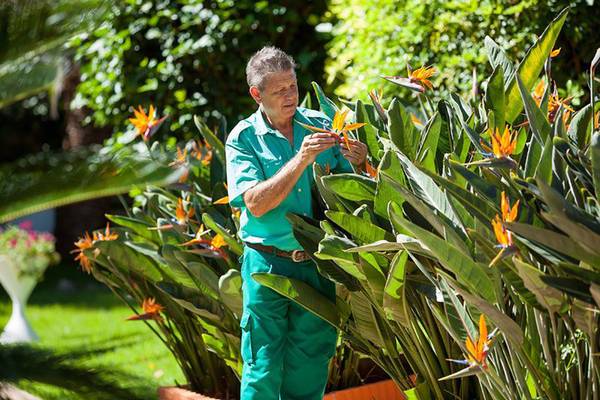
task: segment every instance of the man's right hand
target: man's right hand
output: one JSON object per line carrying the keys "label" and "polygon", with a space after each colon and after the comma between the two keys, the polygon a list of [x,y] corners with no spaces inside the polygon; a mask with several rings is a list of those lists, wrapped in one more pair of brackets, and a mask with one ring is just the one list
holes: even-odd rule
{"label": "man's right hand", "polygon": [[339,140],[332,134],[318,132],[320,133],[315,133],[305,136],[301,147],[296,156],[299,157],[302,163],[307,166],[313,163],[318,154],[336,145]]}

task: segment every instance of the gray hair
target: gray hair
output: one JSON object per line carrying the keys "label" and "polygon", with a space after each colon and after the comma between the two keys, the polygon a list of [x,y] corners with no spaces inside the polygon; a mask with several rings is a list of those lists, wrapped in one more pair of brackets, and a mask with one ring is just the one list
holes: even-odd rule
{"label": "gray hair", "polygon": [[283,72],[295,69],[296,65],[293,58],[280,49],[272,46],[265,46],[254,54],[247,63],[246,70],[246,74],[247,82],[250,87],[255,86],[262,90],[264,89],[265,79],[270,73]]}

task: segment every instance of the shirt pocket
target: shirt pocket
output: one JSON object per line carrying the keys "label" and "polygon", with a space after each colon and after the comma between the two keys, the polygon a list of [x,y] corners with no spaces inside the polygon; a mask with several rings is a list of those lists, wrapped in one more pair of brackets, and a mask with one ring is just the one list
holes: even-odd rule
{"label": "shirt pocket", "polygon": [[265,159],[265,158],[260,159],[261,165],[265,178],[270,178],[276,174],[283,166],[285,164],[285,160],[281,157],[276,157],[272,158]]}

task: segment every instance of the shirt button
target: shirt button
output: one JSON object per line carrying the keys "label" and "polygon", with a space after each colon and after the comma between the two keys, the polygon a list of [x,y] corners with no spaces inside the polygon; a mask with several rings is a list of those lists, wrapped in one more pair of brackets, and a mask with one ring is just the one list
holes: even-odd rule
{"label": "shirt button", "polygon": [[301,192],[303,190],[300,188],[298,188],[298,192]]}

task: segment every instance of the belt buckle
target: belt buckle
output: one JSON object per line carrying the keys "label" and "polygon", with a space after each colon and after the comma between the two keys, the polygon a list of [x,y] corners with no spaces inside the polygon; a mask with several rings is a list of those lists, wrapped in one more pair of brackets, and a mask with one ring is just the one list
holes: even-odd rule
{"label": "belt buckle", "polygon": [[304,258],[300,253],[304,251],[302,250],[294,250],[292,251],[292,255],[291,257],[294,262],[301,262],[306,260]]}

